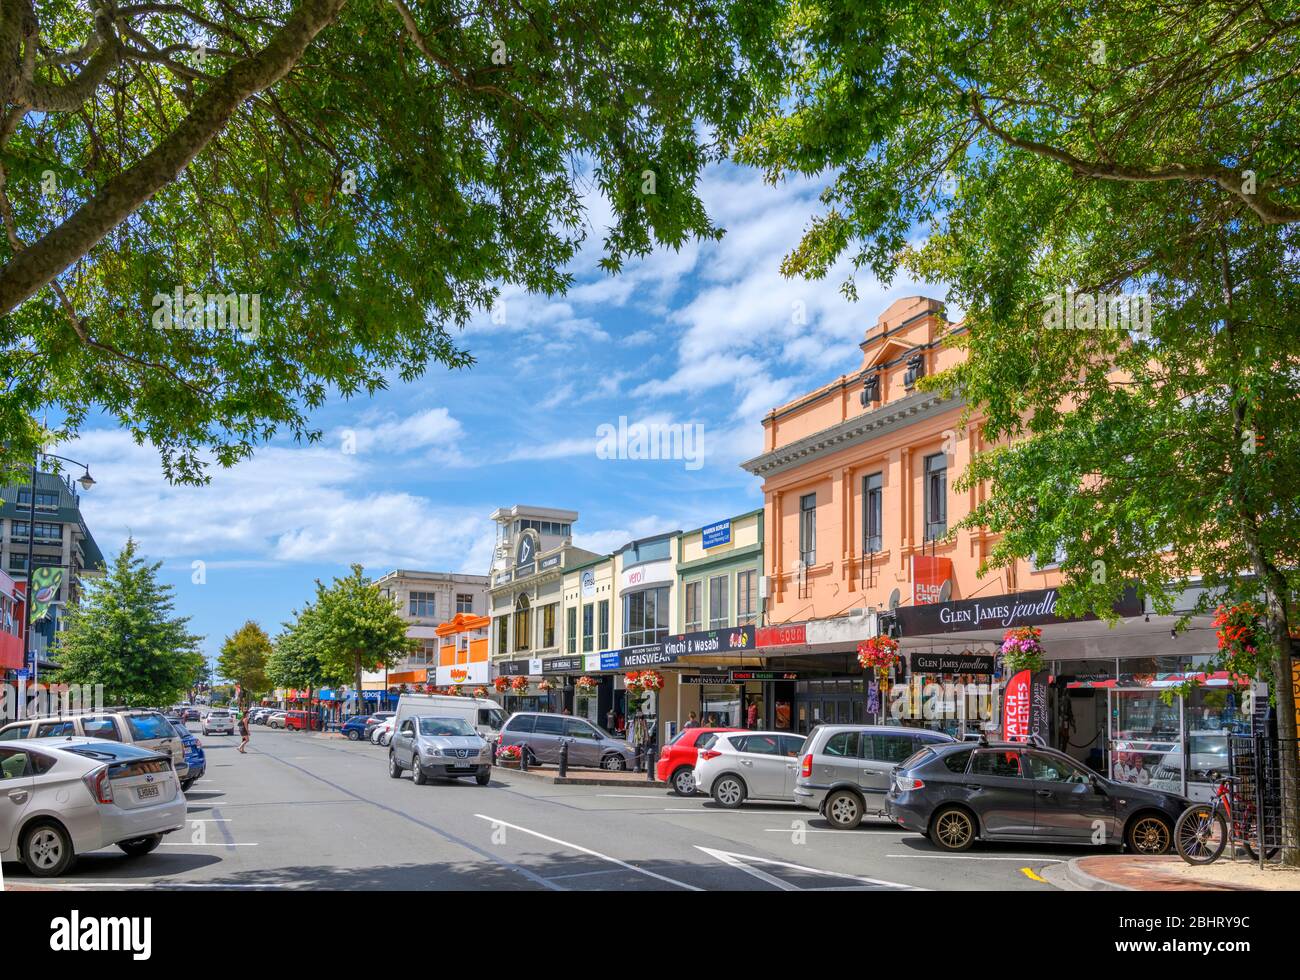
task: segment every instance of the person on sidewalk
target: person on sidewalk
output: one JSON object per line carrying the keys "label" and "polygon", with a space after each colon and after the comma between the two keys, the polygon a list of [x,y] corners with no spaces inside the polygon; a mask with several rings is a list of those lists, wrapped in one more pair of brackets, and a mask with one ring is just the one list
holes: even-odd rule
{"label": "person on sidewalk", "polygon": [[248,712],[244,711],[240,716],[239,721],[239,728],[241,736],[241,742],[237,750],[242,754],[244,754],[250,739],[250,733],[248,717]]}
{"label": "person on sidewalk", "polygon": [[697,718],[695,710],[688,713],[688,719],[682,729],[685,730],[701,727]]}

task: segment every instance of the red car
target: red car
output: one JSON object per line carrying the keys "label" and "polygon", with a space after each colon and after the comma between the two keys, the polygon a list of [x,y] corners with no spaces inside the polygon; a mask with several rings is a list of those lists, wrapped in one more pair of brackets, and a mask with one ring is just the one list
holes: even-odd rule
{"label": "red car", "polygon": [[313,712],[295,710],[285,712],[285,722],[284,727],[288,730],[320,730],[320,717]]}
{"label": "red car", "polygon": [[661,782],[669,783],[675,794],[682,796],[692,796],[696,791],[693,770],[697,760],[698,742],[704,735],[744,730],[735,728],[697,727],[683,730],[664,747],[656,765],[656,778]]}

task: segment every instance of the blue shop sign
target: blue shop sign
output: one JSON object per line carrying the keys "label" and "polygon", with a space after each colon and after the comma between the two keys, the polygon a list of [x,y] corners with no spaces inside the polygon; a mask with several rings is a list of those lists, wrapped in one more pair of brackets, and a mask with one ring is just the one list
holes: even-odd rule
{"label": "blue shop sign", "polygon": [[611,671],[618,670],[621,665],[620,650],[618,650],[600,652],[600,671]]}
{"label": "blue shop sign", "polygon": [[730,543],[731,539],[731,524],[729,519],[706,526],[702,529],[702,547],[706,549]]}

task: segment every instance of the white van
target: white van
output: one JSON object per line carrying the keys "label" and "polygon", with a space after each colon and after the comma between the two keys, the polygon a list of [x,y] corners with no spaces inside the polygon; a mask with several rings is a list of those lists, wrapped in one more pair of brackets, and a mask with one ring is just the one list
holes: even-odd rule
{"label": "white van", "polygon": [[506,714],[498,703],[490,699],[450,695],[400,694],[396,714],[393,720],[393,731],[399,730],[402,722],[408,717],[430,716],[463,719],[485,739],[490,742],[495,739],[506,719]]}

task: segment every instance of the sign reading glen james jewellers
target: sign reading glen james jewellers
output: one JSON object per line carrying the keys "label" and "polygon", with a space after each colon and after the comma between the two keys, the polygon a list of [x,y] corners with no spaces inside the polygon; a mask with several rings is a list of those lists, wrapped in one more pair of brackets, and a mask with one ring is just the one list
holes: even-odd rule
{"label": "sign reading glen james jewellers", "polygon": [[[1098,619],[1091,614],[1076,618],[1060,616],[1056,611],[1058,594],[1055,588],[1014,594],[985,597],[897,609],[895,614],[903,635],[912,636],[936,633],[999,629]],[[1114,607],[1116,614],[1122,616],[1137,616],[1142,610],[1135,589],[1129,589]]]}

